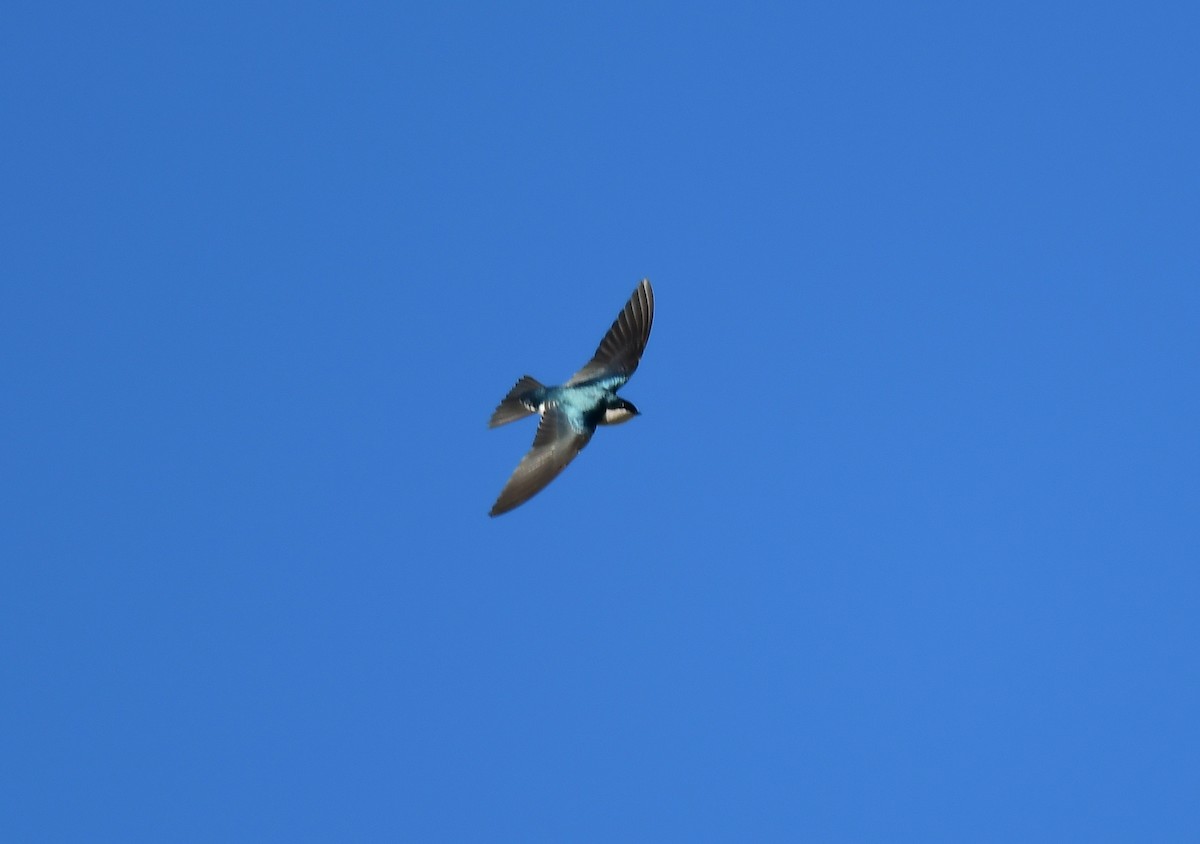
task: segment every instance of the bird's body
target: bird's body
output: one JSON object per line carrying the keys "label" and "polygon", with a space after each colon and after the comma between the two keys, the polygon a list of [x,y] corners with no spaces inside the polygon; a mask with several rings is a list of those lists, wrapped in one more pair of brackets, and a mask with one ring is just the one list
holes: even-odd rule
{"label": "bird's body", "polygon": [[490,515],[499,515],[523,503],[552,481],[589,441],[598,425],[619,424],[638,415],[637,408],[616,394],[636,368],[646,344],[653,319],[653,294],[648,280],[643,280],[602,341],[591,361],[563,385],[547,387],[528,375],[521,378],[495,410],[489,424],[494,427],[537,413],[541,420],[532,448],[520,463],[493,506]]}

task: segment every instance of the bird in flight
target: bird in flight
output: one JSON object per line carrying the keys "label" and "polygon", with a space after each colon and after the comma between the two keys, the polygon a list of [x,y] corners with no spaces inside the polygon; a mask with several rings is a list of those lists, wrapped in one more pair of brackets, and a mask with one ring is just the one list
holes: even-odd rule
{"label": "bird in flight", "polygon": [[600,343],[592,359],[563,385],[547,387],[528,375],[523,376],[508,393],[490,418],[489,427],[495,427],[538,413],[541,418],[531,449],[519,463],[490,511],[491,516],[502,514],[522,504],[549,484],[589,442],[597,426],[624,422],[640,414],[634,405],[616,394],[635,371],[647,343],[653,317],[653,292],[648,279],[643,279]]}

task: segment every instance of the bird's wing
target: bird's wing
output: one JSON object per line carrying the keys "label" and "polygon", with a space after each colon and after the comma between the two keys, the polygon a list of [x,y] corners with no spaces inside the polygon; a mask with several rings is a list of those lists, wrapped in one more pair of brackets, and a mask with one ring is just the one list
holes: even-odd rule
{"label": "bird's wing", "polygon": [[546,404],[532,447],[516,468],[490,511],[490,515],[495,516],[506,512],[523,503],[545,487],[567,466],[589,441],[594,431],[581,423],[577,426],[559,405],[551,402]]}
{"label": "bird's wing", "polygon": [[600,377],[618,376],[625,380],[635,371],[646,346],[652,325],[654,304],[652,288],[648,279],[643,279],[600,343],[592,359],[568,381],[566,385],[572,385]]}

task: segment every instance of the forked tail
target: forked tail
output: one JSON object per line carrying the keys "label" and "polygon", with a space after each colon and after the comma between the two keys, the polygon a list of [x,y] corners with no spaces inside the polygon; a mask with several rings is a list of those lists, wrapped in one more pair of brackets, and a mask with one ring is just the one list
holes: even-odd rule
{"label": "forked tail", "polygon": [[536,412],[536,408],[540,401],[539,392],[544,390],[544,386],[531,376],[525,375],[515,384],[493,413],[489,423],[489,427],[495,427],[521,419]]}

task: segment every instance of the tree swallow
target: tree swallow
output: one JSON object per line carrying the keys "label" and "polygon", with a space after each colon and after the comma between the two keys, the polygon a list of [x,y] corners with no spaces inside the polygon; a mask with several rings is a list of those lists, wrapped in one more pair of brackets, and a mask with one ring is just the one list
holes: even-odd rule
{"label": "tree swallow", "polygon": [[643,279],[600,343],[592,359],[563,385],[547,387],[527,374],[518,381],[493,413],[488,427],[496,427],[536,413],[542,416],[531,449],[519,463],[490,511],[491,516],[502,514],[522,504],[549,484],[589,442],[598,424],[615,424],[627,421],[640,413],[633,404],[615,395],[636,369],[647,343],[653,317],[653,294],[649,279]]}

